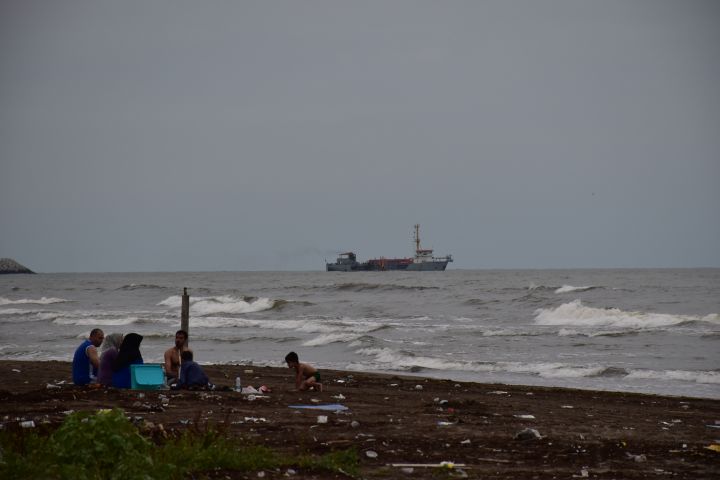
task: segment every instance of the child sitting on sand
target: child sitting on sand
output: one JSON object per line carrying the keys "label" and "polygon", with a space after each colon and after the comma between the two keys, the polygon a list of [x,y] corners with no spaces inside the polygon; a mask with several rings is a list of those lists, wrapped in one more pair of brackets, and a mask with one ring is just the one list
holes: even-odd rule
{"label": "child sitting on sand", "polygon": [[213,389],[213,385],[209,381],[208,377],[200,366],[193,359],[193,352],[189,350],[181,352],[181,359],[180,376],[177,384],[174,388],[197,389],[203,389],[208,388]]}
{"label": "child sitting on sand", "polygon": [[322,392],[323,388],[322,386],[320,374],[316,368],[306,363],[300,363],[298,355],[294,352],[291,352],[285,356],[285,360],[288,364],[288,368],[295,369],[296,373],[296,388],[301,391],[313,389]]}

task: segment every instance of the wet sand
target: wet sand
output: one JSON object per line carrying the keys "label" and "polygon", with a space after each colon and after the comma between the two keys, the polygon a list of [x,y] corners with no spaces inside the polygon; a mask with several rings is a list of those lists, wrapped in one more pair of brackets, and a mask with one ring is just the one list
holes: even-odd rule
{"label": "wet sand", "polygon": [[[34,420],[37,430],[51,430],[61,423],[67,412],[120,407],[156,438],[189,428],[217,427],[242,440],[290,453],[321,453],[355,447],[360,454],[362,478],[434,478],[461,477],[491,479],[614,478],[684,478],[689,479],[720,478],[720,453],[705,448],[720,441],[720,402],[716,400],[551,388],[469,383],[422,378],[323,370],[324,392],[294,392],[292,372],[288,369],[242,365],[215,365],[203,367],[218,387],[230,387],[239,373],[245,384],[269,386],[273,392],[255,398],[230,391],[140,391],[76,387],[71,384],[69,363],[0,361],[0,421],[5,429],[16,429],[22,420]],[[340,403],[349,409],[340,413],[293,409],[289,405],[314,405]],[[428,466],[398,467],[391,464],[435,464],[445,461],[466,465],[444,472]],[[219,472],[217,478],[258,478],[257,472]],[[292,478],[345,478],[341,476],[299,471]],[[540,439],[517,439],[516,434],[530,427],[542,435]],[[265,472],[265,478],[285,478],[285,472]],[[327,423],[318,423],[318,415],[327,415]]]}

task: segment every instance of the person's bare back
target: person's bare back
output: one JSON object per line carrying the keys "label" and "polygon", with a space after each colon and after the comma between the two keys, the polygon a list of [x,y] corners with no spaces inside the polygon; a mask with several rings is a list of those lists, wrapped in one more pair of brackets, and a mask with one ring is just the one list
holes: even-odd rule
{"label": "person's bare back", "polygon": [[297,389],[302,391],[306,390],[315,389],[321,392],[323,391],[320,374],[316,368],[309,364],[305,363],[300,363],[297,354],[294,352],[290,352],[285,359],[289,368],[294,369],[296,372],[295,384]]}

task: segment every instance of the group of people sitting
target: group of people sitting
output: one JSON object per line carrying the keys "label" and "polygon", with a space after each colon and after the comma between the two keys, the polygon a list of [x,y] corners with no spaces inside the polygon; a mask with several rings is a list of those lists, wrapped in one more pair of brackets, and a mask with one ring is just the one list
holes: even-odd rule
{"label": "group of people sitting", "polygon": [[[121,334],[113,333],[106,336],[101,329],[97,328],[90,331],[89,338],[83,341],[75,351],[72,364],[72,375],[74,384],[79,385],[94,384],[118,388],[132,388],[131,372],[131,365],[144,363],[139,347],[144,337],[136,333]],[[166,385],[173,389],[214,388],[205,372],[193,359],[193,352],[187,347],[188,333],[184,330],[178,330],[175,335],[175,345],[165,352],[163,365]],[[312,365],[300,362],[297,353],[291,351],[285,358],[288,368],[295,370],[295,385],[298,390],[323,390],[320,374]]]}
{"label": "group of people sitting", "polygon": [[[144,363],[139,347],[144,337],[136,333],[121,334],[113,333],[106,336],[101,329],[95,328],[90,333],[89,338],[79,345],[75,351],[72,364],[72,375],[74,384],[79,385],[95,384],[118,388],[131,388],[131,365]],[[183,330],[177,330],[175,337],[175,345],[165,352],[164,363],[165,381],[169,388],[207,388],[211,385],[207,376],[200,366],[193,359],[193,353],[187,346],[188,333]]]}

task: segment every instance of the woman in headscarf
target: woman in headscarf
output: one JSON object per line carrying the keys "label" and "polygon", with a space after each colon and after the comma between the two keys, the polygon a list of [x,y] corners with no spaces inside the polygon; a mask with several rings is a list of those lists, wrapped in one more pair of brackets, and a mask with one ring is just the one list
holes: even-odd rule
{"label": "woman in headscarf", "polygon": [[142,336],[136,333],[129,333],[124,337],[117,356],[113,363],[112,386],[118,388],[131,388],[131,376],[130,365],[135,364],[144,364],[143,359],[139,349],[140,344],[143,338]]}
{"label": "woman in headscarf", "polygon": [[113,363],[117,357],[121,345],[123,340],[123,335],[120,333],[112,333],[105,337],[100,350],[101,351],[97,381],[100,385],[108,386],[112,386]]}

